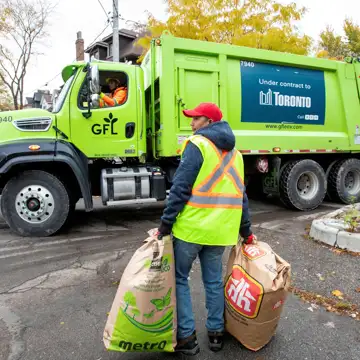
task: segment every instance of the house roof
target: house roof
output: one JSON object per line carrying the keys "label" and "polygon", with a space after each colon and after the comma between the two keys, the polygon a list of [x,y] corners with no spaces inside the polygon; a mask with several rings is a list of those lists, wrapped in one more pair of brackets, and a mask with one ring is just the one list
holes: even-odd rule
{"label": "house roof", "polygon": [[[133,39],[137,38],[138,34],[135,32],[131,30],[125,29],[120,29],[119,31],[119,35],[125,37],[129,37],[127,38]],[[113,37],[113,34],[110,34],[101,40],[105,42]]]}
{"label": "house roof", "polygon": [[[91,52],[91,50],[95,47],[101,47],[108,48],[109,44],[107,41],[111,39],[112,39],[113,35],[112,33],[102,39],[102,40],[95,43],[86,48],[84,52],[87,53]],[[125,37],[134,40],[138,37],[138,33],[135,32],[131,30],[125,29],[120,29],[119,31],[119,35],[123,37]]]}
{"label": "house roof", "polygon": [[49,94],[45,94],[43,97],[44,101],[46,101],[48,103],[52,103],[52,96]]}
{"label": "house roof", "polygon": [[109,44],[102,41],[98,41],[91,45],[83,51],[86,53],[88,53],[95,47],[101,47],[108,48]]}

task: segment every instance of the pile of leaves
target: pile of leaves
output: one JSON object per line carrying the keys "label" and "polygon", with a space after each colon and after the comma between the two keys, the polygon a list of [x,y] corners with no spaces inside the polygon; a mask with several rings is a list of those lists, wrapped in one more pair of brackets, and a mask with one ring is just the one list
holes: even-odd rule
{"label": "pile of leaves", "polygon": [[[341,291],[337,290],[332,291],[332,297],[328,297],[324,296],[311,292],[306,291],[292,286],[289,290],[291,292],[302,300],[307,303],[314,304],[326,308],[326,311],[338,314],[339,315],[346,315],[356,320],[360,321],[360,310],[357,305],[350,302],[350,298],[342,293]],[[360,292],[360,287],[354,291]]]}

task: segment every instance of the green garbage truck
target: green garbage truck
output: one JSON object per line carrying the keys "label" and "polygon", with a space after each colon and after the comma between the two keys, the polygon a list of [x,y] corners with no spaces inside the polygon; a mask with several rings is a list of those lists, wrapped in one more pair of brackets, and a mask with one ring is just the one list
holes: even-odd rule
{"label": "green garbage truck", "polygon": [[[62,72],[64,84],[51,113],[42,109],[28,109],[0,113],[0,187],[2,215],[12,231],[23,236],[48,236],[56,233],[66,224],[79,199],[83,199],[86,212],[93,210],[93,196],[101,196],[103,204],[109,206],[164,201],[171,186],[173,177],[178,165],[182,143],[191,133],[189,120],[183,116],[182,110],[196,106],[201,102],[213,102],[220,106],[236,137],[236,146],[244,158],[247,190],[256,196],[278,195],[285,206],[302,211],[316,209],[326,198],[346,204],[360,200],[360,59],[350,58],[340,62],[250,48],[178,38],[166,33],[152,41],[151,46],[141,65],[101,61],[77,62],[66,66]],[[107,78],[116,78],[127,91],[125,102],[115,106],[100,106],[97,96],[100,90],[107,94],[110,90],[107,86]]]}

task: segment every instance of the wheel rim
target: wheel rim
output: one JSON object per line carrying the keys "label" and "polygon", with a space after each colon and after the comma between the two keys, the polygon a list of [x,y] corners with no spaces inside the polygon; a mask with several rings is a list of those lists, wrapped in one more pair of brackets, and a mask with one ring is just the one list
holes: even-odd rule
{"label": "wheel rim", "polygon": [[310,172],[305,172],[300,175],[300,176],[297,183],[297,190],[298,194],[302,199],[307,200],[312,200],[317,194],[319,190],[320,183],[318,178],[314,173]]}
{"label": "wheel rim", "polygon": [[349,195],[354,196],[358,196],[360,191],[360,171],[358,170],[350,170],[346,175],[344,181],[344,185],[346,190]]}
{"label": "wheel rim", "polygon": [[43,222],[50,218],[54,211],[55,206],[53,197],[51,193],[48,189],[43,186],[39,185],[29,185],[21,190],[16,197],[15,205],[17,213],[24,221],[34,224],[38,224]]}

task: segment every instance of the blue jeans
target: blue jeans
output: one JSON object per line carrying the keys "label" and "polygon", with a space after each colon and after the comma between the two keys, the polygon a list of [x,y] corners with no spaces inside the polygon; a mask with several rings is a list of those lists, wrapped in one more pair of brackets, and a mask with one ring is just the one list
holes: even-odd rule
{"label": "blue jeans", "polygon": [[175,269],[176,273],[177,318],[178,324],[177,336],[179,340],[189,337],[195,330],[195,324],[188,281],[189,274],[194,261],[198,255],[200,260],[202,272],[202,277],[206,294],[206,307],[208,311],[208,315],[206,325],[208,331],[224,331],[224,309],[225,303],[222,273],[222,258],[225,248],[222,246],[205,246],[190,243],[174,238]]}

